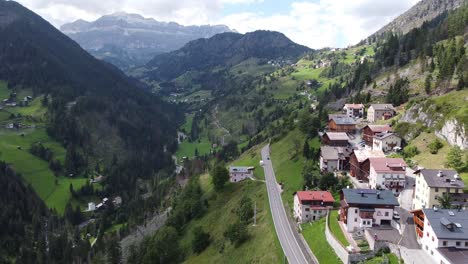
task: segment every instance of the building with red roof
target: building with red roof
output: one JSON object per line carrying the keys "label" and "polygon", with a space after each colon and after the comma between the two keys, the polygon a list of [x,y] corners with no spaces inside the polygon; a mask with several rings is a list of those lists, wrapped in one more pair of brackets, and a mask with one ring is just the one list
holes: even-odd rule
{"label": "building with red roof", "polygon": [[327,215],[327,210],[333,207],[334,199],[331,193],[327,191],[299,191],[294,194],[294,216],[298,222],[303,223],[317,220],[322,217]]}
{"label": "building with red roof", "polygon": [[397,194],[405,187],[406,179],[406,169],[407,165],[403,159],[399,158],[370,158],[370,167],[369,182],[369,186],[374,189],[385,189],[390,190]]}

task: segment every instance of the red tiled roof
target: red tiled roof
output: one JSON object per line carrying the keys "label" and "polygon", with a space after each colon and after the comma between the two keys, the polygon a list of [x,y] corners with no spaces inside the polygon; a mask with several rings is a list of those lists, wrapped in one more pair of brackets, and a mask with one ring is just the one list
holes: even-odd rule
{"label": "red tiled roof", "polygon": [[387,172],[404,171],[407,166],[407,165],[403,159],[399,158],[370,158],[370,166],[377,172]]}
{"label": "red tiled roof", "polygon": [[300,202],[305,201],[317,201],[330,202],[334,202],[334,199],[330,192],[326,191],[299,191],[295,194],[298,196]]}

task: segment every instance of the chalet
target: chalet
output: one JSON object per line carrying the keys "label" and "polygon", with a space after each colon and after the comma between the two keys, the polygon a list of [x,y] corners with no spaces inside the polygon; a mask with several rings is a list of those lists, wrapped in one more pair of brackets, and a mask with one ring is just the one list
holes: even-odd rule
{"label": "chalet", "polygon": [[355,177],[360,180],[368,180],[369,175],[370,171],[370,163],[369,158],[374,157],[385,157],[385,155],[382,151],[378,150],[373,150],[369,148],[362,149],[354,150],[354,151],[350,158],[350,173],[352,177]]}
{"label": "chalet", "polygon": [[401,145],[402,139],[397,134],[390,132],[385,132],[383,133],[379,133],[374,136],[373,141],[373,149],[380,150],[384,152],[387,152],[392,151],[396,149],[401,149]]}
{"label": "chalet", "polygon": [[232,182],[239,182],[245,180],[246,178],[250,178],[253,177],[254,167],[240,167],[232,166],[229,168],[230,180]]}
{"label": "chalet", "polygon": [[468,263],[468,211],[464,210],[456,210],[432,208],[412,211],[415,224],[415,228],[418,240],[423,248],[431,257],[435,263],[448,264],[457,264]]}
{"label": "chalet", "polygon": [[294,194],[294,218],[300,223],[308,222],[317,220],[322,217],[326,216],[328,210],[333,207],[334,199],[331,193],[327,191],[299,191]]}
{"label": "chalet", "polygon": [[431,208],[439,204],[438,198],[447,193],[451,195],[461,194],[466,186],[455,170],[451,170],[422,169],[415,171],[416,178],[413,202],[412,207],[414,209]]}
{"label": "chalet", "polygon": [[350,156],[352,152],[352,149],[348,147],[321,146],[320,151],[320,168],[322,172],[331,172],[344,170],[349,169],[349,162]]}
{"label": "chalet", "polygon": [[393,105],[389,104],[372,104],[369,108],[367,114],[367,118],[369,122],[375,122],[379,120],[386,120],[391,118],[395,115],[395,111]]}
{"label": "chalet", "polygon": [[390,190],[397,194],[405,187],[406,179],[406,169],[407,165],[402,158],[385,158],[369,158],[370,164],[369,187],[375,189],[383,189]]}
{"label": "chalet", "polygon": [[343,221],[348,232],[353,232],[375,226],[386,225],[390,226],[392,221],[394,208],[400,205],[392,192],[387,190],[381,190],[383,191],[368,189],[342,189],[340,196],[340,220]]}
{"label": "chalet", "polygon": [[322,139],[322,143],[325,145],[334,146],[340,146],[345,147],[349,145],[349,138],[347,134],[343,132],[327,132],[325,133],[324,133],[321,139]]}
{"label": "chalet", "polygon": [[345,112],[348,117],[354,117],[358,118],[363,117],[364,113],[364,105],[362,104],[345,104],[344,108],[343,106],[343,111]]}
{"label": "chalet", "polygon": [[394,130],[388,125],[368,125],[364,127],[362,131],[362,137],[365,142],[368,146],[372,146],[374,137],[378,134],[391,132]]}
{"label": "chalet", "polygon": [[352,118],[347,117],[345,118],[334,118],[329,121],[328,126],[329,131],[333,132],[337,132],[354,133],[356,129],[356,121]]}

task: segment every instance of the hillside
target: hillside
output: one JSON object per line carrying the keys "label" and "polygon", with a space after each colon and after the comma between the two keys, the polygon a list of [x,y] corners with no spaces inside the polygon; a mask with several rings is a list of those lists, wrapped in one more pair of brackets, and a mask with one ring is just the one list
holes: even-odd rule
{"label": "hillside", "polygon": [[147,64],[147,67],[150,71],[146,75],[149,80],[156,81],[169,81],[187,72],[194,71],[207,71],[212,70],[217,67],[231,67],[251,58],[263,59],[264,61],[280,59],[293,61],[305,53],[311,51],[309,48],[294,43],[281,33],[266,31],[255,31],[244,35],[236,33],[226,33],[220,34],[208,39],[201,39],[190,42],[179,50],[166,54],[158,55]]}
{"label": "hillside", "polygon": [[98,58],[109,62],[117,66],[122,69],[128,69],[132,67],[144,65],[155,55],[179,49],[184,45],[190,41],[201,38],[207,38],[220,33],[232,31],[227,27],[222,25],[190,26],[183,26],[173,22],[160,22],[150,18],[145,18],[137,14],[130,14],[121,12],[103,16],[96,20],[90,22],[82,20],[78,20],[74,22],[62,25],[60,30],[78,43],[86,50]]}
{"label": "hillside", "polygon": [[451,11],[461,6],[466,0],[422,0],[403,14],[398,17],[375,33],[375,34],[370,37],[381,35],[388,32],[392,32],[404,34],[408,33],[412,29],[420,27],[424,22],[430,21],[440,15],[446,11]]}

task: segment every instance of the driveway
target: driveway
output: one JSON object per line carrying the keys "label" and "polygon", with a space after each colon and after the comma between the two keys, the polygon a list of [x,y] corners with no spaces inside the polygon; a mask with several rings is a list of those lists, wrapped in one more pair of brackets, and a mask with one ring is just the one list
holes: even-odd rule
{"label": "driveway", "polygon": [[261,150],[262,158],[264,163],[263,167],[265,172],[265,178],[272,217],[277,235],[284,253],[289,263],[294,264],[300,264],[313,263],[307,260],[306,256],[302,250],[291,226],[288,220],[281,196],[275,176],[271,160],[269,159],[270,153],[269,144]]}

